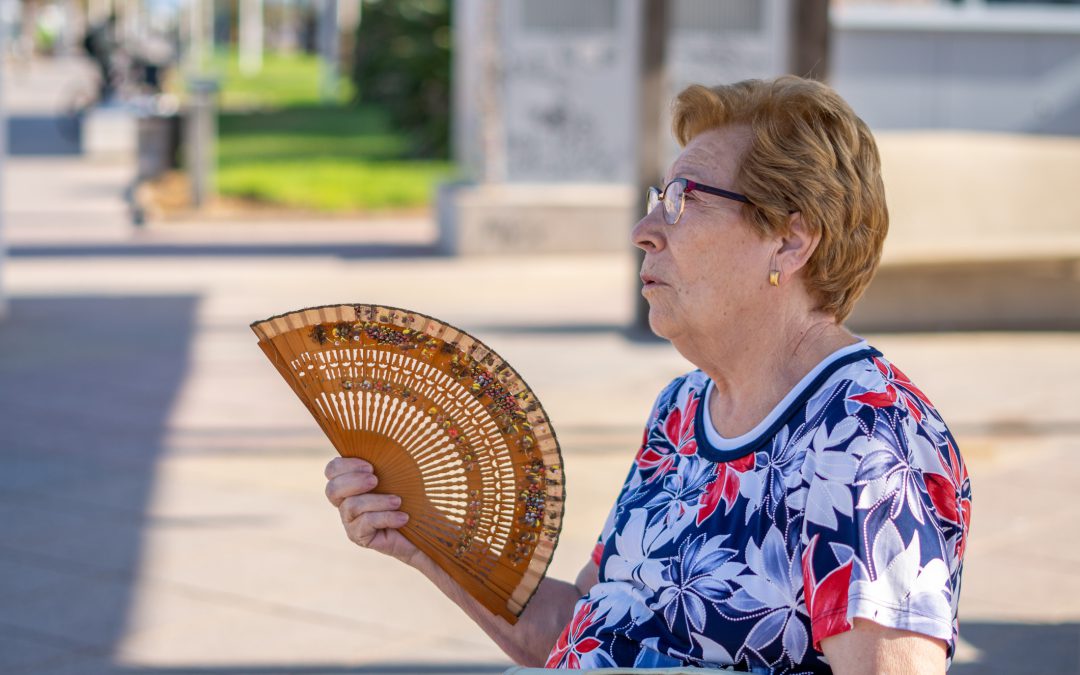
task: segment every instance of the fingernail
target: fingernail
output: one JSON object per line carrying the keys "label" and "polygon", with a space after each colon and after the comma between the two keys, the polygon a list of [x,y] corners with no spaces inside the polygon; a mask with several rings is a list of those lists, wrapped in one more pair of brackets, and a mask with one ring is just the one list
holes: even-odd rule
{"label": "fingernail", "polygon": [[397,514],[397,521],[403,524],[408,521],[409,517],[407,513],[402,512]]}
{"label": "fingernail", "polygon": [[392,506],[396,507],[400,505],[401,503],[401,498],[397,496],[392,496],[390,499]]}

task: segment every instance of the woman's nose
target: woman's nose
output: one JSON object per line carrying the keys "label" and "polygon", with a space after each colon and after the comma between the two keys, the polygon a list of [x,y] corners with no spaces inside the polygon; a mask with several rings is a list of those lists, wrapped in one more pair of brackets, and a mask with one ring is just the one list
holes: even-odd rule
{"label": "woman's nose", "polygon": [[658,204],[652,211],[647,213],[636,223],[631,232],[631,240],[633,245],[645,251],[654,251],[663,247],[663,204]]}

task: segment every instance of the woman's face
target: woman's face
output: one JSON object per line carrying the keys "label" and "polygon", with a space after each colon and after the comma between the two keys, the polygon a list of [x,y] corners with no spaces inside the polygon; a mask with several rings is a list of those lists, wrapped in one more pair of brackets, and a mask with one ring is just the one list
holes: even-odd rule
{"label": "woman's face", "polygon": [[[767,293],[770,259],[776,251],[776,243],[760,237],[743,218],[740,202],[697,191],[687,195],[684,209],[677,223],[670,226],[664,221],[662,204],[638,222],[632,233],[632,242],[646,253],[642,267],[643,294],[650,306],[649,319],[653,332],[678,344],[678,340],[723,339],[759,311]],[[681,177],[711,186],[732,190],[739,161],[750,142],[750,130],[742,126],[732,126],[708,131],[698,135],[685,147],[670,169],[665,182]]]}

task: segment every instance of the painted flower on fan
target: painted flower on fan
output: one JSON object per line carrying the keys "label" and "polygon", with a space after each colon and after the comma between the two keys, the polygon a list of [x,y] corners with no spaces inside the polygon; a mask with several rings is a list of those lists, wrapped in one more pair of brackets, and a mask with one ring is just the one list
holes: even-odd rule
{"label": "painted flower on fan", "polygon": [[339,322],[332,327],[331,334],[335,342],[338,342],[348,340],[351,332],[351,325],[345,322]]}
{"label": "painted flower on fan", "polygon": [[590,627],[602,618],[598,613],[598,609],[589,603],[582,601],[569,624],[565,627],[558,639],[545,665],[546,668],[558,668],[581,669],[581,657],[601,646],[601,640],[588,635]]}

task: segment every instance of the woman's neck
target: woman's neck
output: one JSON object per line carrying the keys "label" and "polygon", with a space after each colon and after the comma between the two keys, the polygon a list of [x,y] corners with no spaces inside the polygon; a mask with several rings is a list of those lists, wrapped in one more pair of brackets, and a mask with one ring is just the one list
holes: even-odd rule
{"label": "woman's neck", "polygon": [[683,353],[710,377],[716,388],[710,398],[710,416],[717,433],[726,438],[735,438],[752,430],[763,420],[803,377],[828,356],[841,348],[858,342],[857,338],[827,315],[814,313],[797,324],[783,325],[779,322],[771,328],[760,327],[756,330],[742,329],[739,340],[714,341],[693,358]]}

